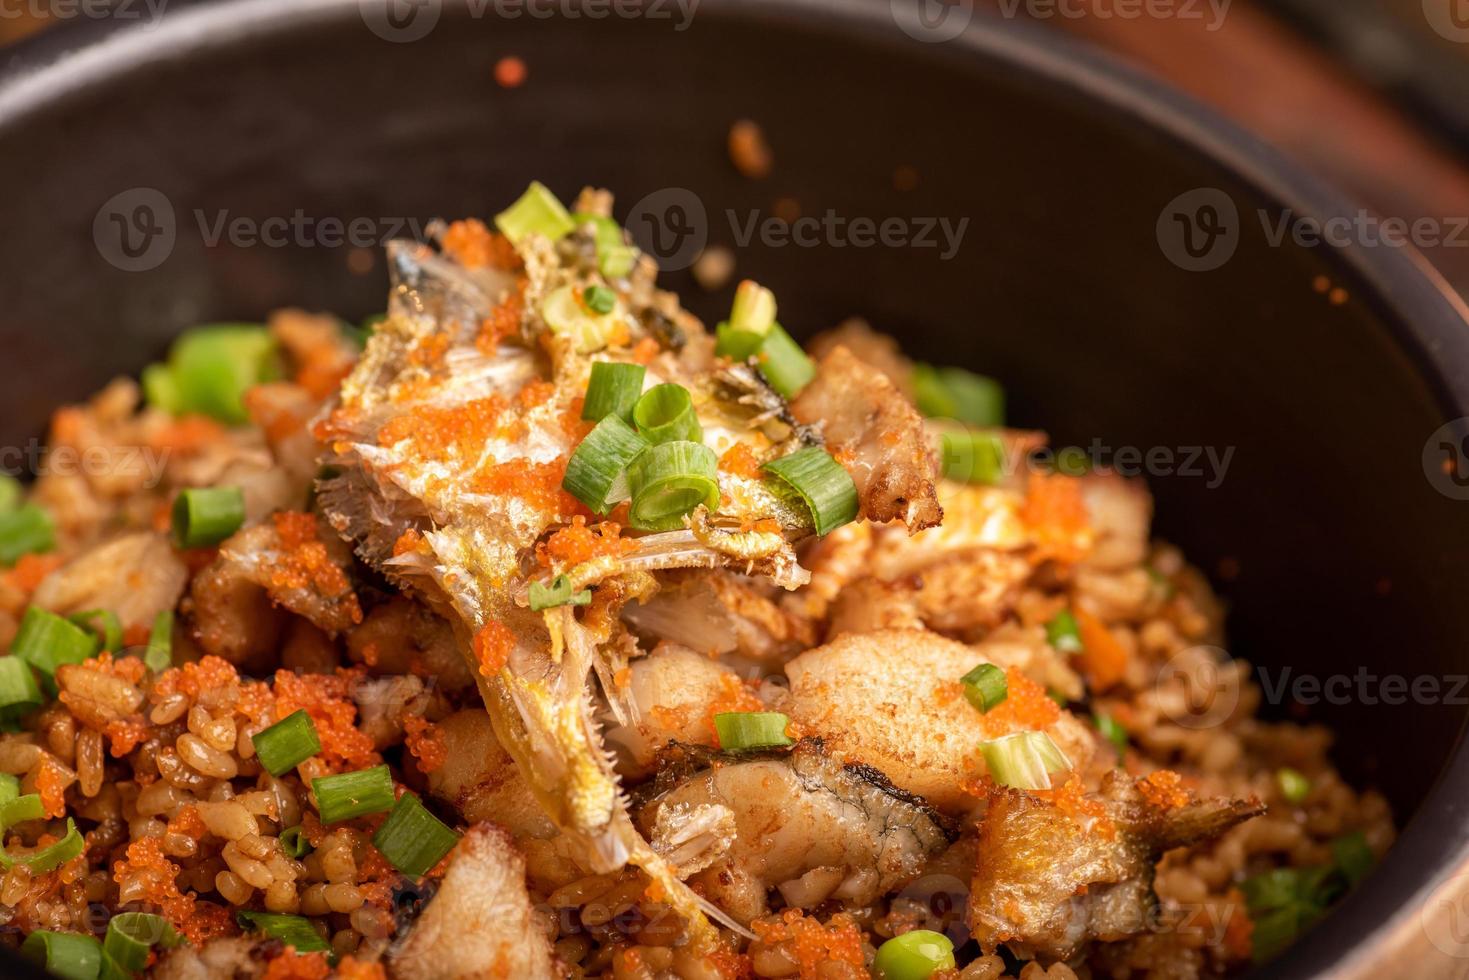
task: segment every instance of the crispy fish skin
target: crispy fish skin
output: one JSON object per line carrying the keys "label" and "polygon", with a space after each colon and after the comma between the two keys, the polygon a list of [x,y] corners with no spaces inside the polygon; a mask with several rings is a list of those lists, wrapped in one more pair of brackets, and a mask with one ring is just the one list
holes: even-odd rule
{"label": "crispy fish skin", "polygon": [[988,810],[980,826],[977,863],[968,903],[968,921],[975,938],[987,952],[1002,944],[1049,962],[1069,960],[1093,941],[1114,942],[1145,932],[1157,919],[1157,898],[1152,886],[1156,862],[1165,850],[1210,839],[1265,810],[1258,800],[1212,799],[1165,809],[1146,800],[1127,775],[1115,769],[1104,778],[1093,812],[1070,812],[1052,800],[1021,790],[997,786],[990,792]]}

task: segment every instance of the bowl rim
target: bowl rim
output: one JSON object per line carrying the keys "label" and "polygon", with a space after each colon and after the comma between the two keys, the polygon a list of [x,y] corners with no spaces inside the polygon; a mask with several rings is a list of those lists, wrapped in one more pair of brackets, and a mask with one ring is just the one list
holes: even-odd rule
{"label": "bowl rim", "polygon": [[[920,45],[935,58],[1001,66],[1169,141],[1174,148],[1222,169],[1262,199],[1320,221],[1357,216],[1363,209],[1329,183],[1169,84],[1075,36],[975,9],[973,0],[959,0],[974,14],[959,35],[941,43],[919,42],[900,31],[896,12],[930,0],[694,0],[705,16],[778,23],[890,45]],[[243,46],[298,29],[335,23],[380,0],[172,0],[156,24],[82,18],[45,30],[13,45],[0,65],[0,139],[29,119],[104,91],[111,80],[154,63],[211,50]],[[1311,930],[1280,958],[1250,975],[1362,977],[1411,946],[1420,949],[1430,902],[1450,880],[1469,880],[1469,823],[1457,798],[1469,789],[1469,759],[1463,723],[1442,770],[1375,877],[1375,896],[1360,888],[1330,915],[1331,928]],[[1469,416],[1469,371],[1452,369],[1469,363],[1469,307],[1414,247],[1372,248],[1353,242],[1327,251],[1370,291],[1361,297],[1400,346],[1448,419]],[[1387,915],[1379,907],[1388,890],[1395,905]],[[428,0],[460,5],[464,0]]]}

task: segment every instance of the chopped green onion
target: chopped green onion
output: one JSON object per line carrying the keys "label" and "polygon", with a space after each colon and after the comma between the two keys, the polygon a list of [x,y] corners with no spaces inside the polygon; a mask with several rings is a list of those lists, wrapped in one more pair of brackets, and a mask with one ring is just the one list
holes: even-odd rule
{"label": "chopped green onion", "polygon": [[783,488],[793,492],[803,500],[811,517],[816,535],[823,536],[838,527],[855,520],[859,509],[857,490],[850,474],[824,449],[812,446],[804,448],[788,455],[763,464],[762,469],[773,476]]}
{"label": "chopped green onion", "polygon": [[541,316],[554,334],[572,338],[576,343],[576,350],[580,353],[589,353],[606,347],[610,337],[619,322],[615,311],[602,314],[593,312],[583,305],[573,286],[567,285],[552,291],[542,302],[540,309]]}
{"label": "chopped green onion", "polygon": [[12,724],[44,704],[44,698],[28,662],[19,656],[0,656],[0,724]]}
{"label": "chopped green onion", "polygon": [[629,494],[624,471],[648,447],[648,443],[616,414],[605,416],[580,443],[568,461],[562,484],[563,488],[599,515],[604,515]]}
{"label": "chopped green onion", "polygon": [[110,652],[119,652],[122,646],[123,631],[121,622],[116,613],[109,610],[96,609],[73,613],[67,617],[71,622],[91,630],[98,636],[101,643],[101,649]]}
{"label": "chopped green onion", "polygon": [[102,966],[103,954],[102,944],[92,935],[46,930],[37,930],[30,933],[20,947],[21,954],[30,961],[44,968],[48,974],[60,980],[97,980]]}
{"label": "chopped green onion", "polygon": [[1276,778],[1283,797],[1291,804],[1300,804],[1308,797],[1311,790],[1311,784],[1308,778],[1298,771],[1289,767],[1283,767],[1276,771]]}
{"label": "chopped green onion", "polygon": [[693,409],[691,396],[687,389],[675,383],[658,384],[641,395],[633,408],[633,418],[640,434],[651,444],[685,440],[700,443],[703,437],[702,428]]}
{"label": "chopped green onion", "polygon": [[532,612],[567,605],[588,605],[591,600],[591,592],[589,588],[573,593],[569,579],[563,574],[555,577],[549,586],[540,582],[531,582],[529,590],[529,606]]}
{"label": "chopped green onion", "polygon": [[26,504],[0,514],[0,565],[11,566],[26,554],[50,552],[55,546],[54,524],[47,511],[35,504]]}
{"label": "chopped green onion", "polygon": [[299,860],[311,853],[314,849],[306,837],[302,825],[296,825],[282,831],[278,836],[279,840],[284,851],[289,857]]}
{"label": "chopped green onion", "polygon": [[280,777],[304,761],[320,752],[322,747],[313,721],[304,709],[300,709],[251,737],[260,764],[273,776]]}
{"label": "chopped green onion", "polygon": [[719,747],[728,751],[740,751],[792,745],[794,741],[785,733],[790,721],[785,714],[774,712],[721,712],[713,716]]}
{"label": "chopped green onion", "polygon": [[912,373],[912,386],[917,407],[924,415],[937,418],[952,418],[975,426],[997,428],[1005,425],[1005,404],[1003,388],[993,379],[959,368],[916,364]]}
{"label": "chopped green onion", "polygon": [[287,946],[293,947],[298,954],[316,952],[331,952],[332,947],[318,932],[307,918],[297,915],[240,910],[236,914],[236,921],[242,928],[257,931],[278,940]]}
{"label": "chopped green onion", "polygon": [[395,802],[393,783],[388,765],[384,764],[370,768],[312,779],[312,791],[315,796],[321,823],[328,824],[390,809]]}
{"label": "chopped green onion", "polygon": [[587,287],[583,292],[582,299],[585,306],[597,314],[606,314],[612,312],[616,303],[616,293],[608,287],[599,284],[595,284]]}
{"label": "chopped green onion", "polygon": [[684,516],[702,503],[712,510],[718,505],[720,497],[717,479],[717,458],[712,450],[700,443],[688,441],[670,441],[651,446],[636,457],[627,467],[628,486],[631,492],[630,525],[640,530],[665,531],[682,526]]}
{"label": "chopped green onion", "polygon": [[1330,845],[1333,856],[1335,868],[1340,871],[1350,885],[1354,887],[1371,871],[1376,862],[1375,854],[1367,843],[1364,834],[1359,830],[1334,839]]}
{"label": "chopped green onion", "polygon": [[1082,646],[1078,625],[1074,616],[1069,609],[1062,609],[1046,625],[1047,639],[1051,646],[1059,652],[1073,654],[1081,652]]}
{"label": "chopped green onion", "polygon": [[632,421],[634,407],[640,398],[646,370],[641,364],[600,361],[592,364],[589,383],[583,406],[581,418],[593,421],[599,421],[609,415],[616,415],[627,423]]}
{"label": "chopped green onion", "polygon": [[7,513],[13,511],[20,506],[24,496],[24,490],[20,482],[13,476],[0,472],[0,513]]}
{"label": "chopped green onion", "polygon": [[1125,728],[1109,715],[1099,712],[1094,715],[1095,725],[1100,734],[1112,744],[1120,756],[1125,752],[1129,743],[1129,736]]}
{"label": "chopped green onion", "polygon": [[1071,769],[1072,763],[1045,732],[1027,731],[980,743],[980,749],[990,774],[998,784],[1024,790],[1038,790],[1051,788],[1050,774]]}
{"label": "chopped green onion", "polygon": [[152,365],[143,372],[143,388],[149,404],[172,414],[203,414],[230,425],[240,425],[250,421],[243,403],[244,392],[255,385],[278,378],[282,374],[276,341],[264,327],[252,324],[213,324],[194,328],[186,332],[173,344],[166,363]]}
{"label": "chopped green onion", "polygon": [[[72,818],[68,817],[66,822],[67,832],[63,838],[43,848],[22,856],[15,856],[0,850],[0,865],[7,869],[17,864],[25,864],[33,874],[42,874],[53,870],[82,853],[85,847],[84,841]],[[6,804],[7,811],[26,800],[34,798],[36,808],[41,806],[39,796],[32,794]],[[45,814],[43,810],[34,816],[25,819],[38,819]]]}
{"label": "chopped green onion", "polygon": [[174,621],[173,610],[164,610],[155,615],[143,659],[146,667],[157,674],[172,666],[172,632]]}
{"label": "chopped green onion", "polygon": [[103,948],[108,957],[127,974],[139,974],[147,965],[152,946],[173,947],[181,940],[169,922],[160,915],[140,912],[124,912],[113,916],[108,923]]}
{"label": "chopped green onion", "polygon": [[30,821],[44,819],[45,809],[39,794],[18,795],[0,804],[0,832],[16,825]]}
{"label": "chopped green onion", "polygon": [[761,373],[776,392],[788,399],[794,396],[814,378],[816,371],[814,363],[778,323],[772,326],[755,356]]}
{"label": "chopped green onion", "polygon": [[49,683],[59,665],[81,663],[98,653],[99,639],[95,634],[55,614],[31,605],[24,615],[11,647],[12,654],[20,658],[42,673]]}
{"label": "chopped green onion", "polygon": [[953,942],[944,934],[929,930],[914,929],[885,941],[878,949],[873,962],[874,974],[882,980],[927,980],[934,972],[956,969]]}
{"label": "chopped green onion", "polygon": [[599,271],[607,279],[617,279],[625,277],[631,272],[636,260],[637,250],[626,242],[622,227],[611,217],[577,212],[573,217],[576,226],[580,227],[590,223],[593,227]]}
{"label": "chopped green onion", "polygon": [[[0,807],[9,802],[19,797],[19,778],[15,775],[0,773]],[[0,818],[0,826],[4,826],[4,821]]]}
{"label": "chopped green onion", "polygon": [[1005,449],[1003,440],[996,432],[942,431],[942,475],[949,479],[964,483],[994,485],[1000,481],[1005,472]]}
{"label": "chopped green onion", "polygon": [[565,208],[550,190],[538,181],[532,181],[525,192],[508,208],[494,217],[496,226],[512,243],[518,245],[532,234],[539,234],[554,242],[572,230],[576,224]]}
{"label": "chopped green onion", "polygon": [[964,675],[961,679],[966,699],[982,713],[986,713],[999,704],[1005,701],[1008,695],[1008,686],[1005,672],[995,664],[985,663],[979,665]]}
{"label": "chopped green onion", "polygon": [[1299,906],[1292,904],[1273,909],[1259,916],[1252,916],[1253,926],[1251,932],[1252,958],[1257,965],[1273,958],[1292,943],[1305,926]]}
{"label": "chopped green onion", "polygon": [[389,816],[373,836],[372,843],[392,865],[405,874],[419,876],[428,873],[455,845],[461,837],[427,810],[417,796],[406,792],[397,802]]}
{"label": "chopped green onion", "polygon": [[178,547],[190,549],[213,546],[226,539],[243,525],[245,515],[243,493],[238,487],[185,488],[177,496],[172,509],[172,530],[173,538]]}
{"label": "chopped green onion", "polygon": [[751,280],[743,280],[737,288],[729,319],[716,327],[716,354],[742,362],[757,355],[775,323],[777,308],[773,292]]}

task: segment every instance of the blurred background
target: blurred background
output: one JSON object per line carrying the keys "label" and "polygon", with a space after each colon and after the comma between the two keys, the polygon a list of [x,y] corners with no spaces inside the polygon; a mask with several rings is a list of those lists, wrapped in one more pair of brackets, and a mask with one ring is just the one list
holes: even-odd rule
{"label": "blurred background", "polygon": [[[1469,0],[928,0],[964,4],[991,15],[1029,18],[1049,29],[1080,35],[1181,88],[1335,183],[1379,215],[1404,219],[1433,218],[1449,229],[1469,216],[1469,47]],[[95,11],[113,0],[0,0],[0,49],[36,32],[63,27],[83,3]],[[1469,233],[1422,251],[1462,295],[1469,296]],[[136,8],[141,0],[114,0]]]}

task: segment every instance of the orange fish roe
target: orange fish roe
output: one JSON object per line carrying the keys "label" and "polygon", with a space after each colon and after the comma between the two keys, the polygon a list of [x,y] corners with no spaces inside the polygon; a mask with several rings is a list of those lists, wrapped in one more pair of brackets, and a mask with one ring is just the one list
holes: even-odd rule
{"label": "orange fish roe", "polygon": [[382,965],[376,962],[358,961],[349,955],[343,958],[337,965],[337,973],[339,980],[386,980],[386,974]]}
{"label": "orange fish roe", "polygon": [[1060,718],[1061,708],[1046,692],[1043,687],[1015,668],[1006,669],[1007,698],[984,715],[973,712],[986,738],[996,738],[1022,730],[1043,730],[1054,724]]}
{"label": "orange fish roe", "polygon": [[482,354],[489,355],[494,354],[502,340],[519,332],[524,312],[524,297],[525,281],[521,279],[505,300],[496,306],[482,322],[475,339],[475,346]]}
{"label": "orange fish roe", "polygon": [[[223,425],[203,415],[187,415],[174,419],[148,434],[148,442],[151,448],[186,454],[197,452],[225,438],[226,430]],[[245,397],[247,407],[250,401],[248,390]]]}
{"label": "orange fish roe", "polygon": [[339,770],[361,769],[380,762],[370,737],[356,727],[357,706],[351,697],[351,689],[366,674],[361,668],[339,669],[333,674],[298,674],[286,669],[277,670],[274,682],[275,720],[280,721],[297,710],[305,710],[312,719],[322,746],[321,757],[328,765]]}
{"label": "orange fish roe", "polygon": [[1171,770],[1161,769],[1151,773],[1136,782],[1139,791],[1152,806],[1163,809],[1175,809],[1187,805],[1191,800],[1191,794],[1182,785],[1182,776]]}
{"label": "orange fish roe", "polygon": [[790,908],[777,915],[751,922],[751,928],[762,943],[772,945],[789,941],[798,964],[800,980],[837,980],[841,978],[866,978],[862,950],[862,932],[846,913],[835,913],[825,926],[814,918],[808,918],[800,909]]}
{"label": "orange fish roe", "polygon": [[293,947],[287,946],[281,954],[270,960],[261,980],[325,980],[331,972],[325,953],[321,952],[298,954]]}
{"label": "orange fish roe", "polygon": [[760,460],[749,446],[741,442],[737,442],[719,457],[718,469],[748,479],[760,479]]}
{"label": "orange fish roe", "polygon": [[527,75],[527,68],[525,62],[520,57],[511,55],[500,58],[496,63],[494,69],[494,77],[496,82],[500,87],[508,89],[518,88],[525,82]]}
{"label": "orange fish roe", "polygon": [[319,846],[326,836],[326,832],[317,815],[306,809],[302,814],[301,824],[302,834],[308,842],[314,848]]}
{"label": "orange fish roe", "polygon": [[440,238],[440,244],[444,252],[466,267],[476,267],[491,266],[507,270],[516,267],[520,260],[512,245],[504,236],[492,231],[480,220],[471,218],[452,222]]}
{"label": "orange fish roe", "polygon": [[443,735],[439,728],[419,715],[405,714],[402,719],[406,746],[419,763],[419,768],[425,773],[435,771],[442,767],[447,758],[447,746]]}
{"label": "orange fish roe", "polygon": [[4,573],[3,580],[6,585],[27,595],[34,591],[43,579],[62,564],[63,560],[55,554],[27,554],[20,557],[13,568]]}
{"label": "orange fish roe", "polygon": [[197,841],[203,838],[207,834],[207,829],[195,805],[186,805],[167,823],[166,832],[172,834],[179,834]]}
{"label": "orange fish roe", "polygon": [[498,621],[490,620],[474,636],[472,644],[481,674],[486,677],[494,677],[506,664],[514,644],[514,636],[508,628]]}
{"label": "orange fish roe", "polygon": [[766,707],[747,685],[738,676],[731,674],[722,674],[719,679],[719,690],[706,709],[705,725],[713,740],[711,744],[719,745],[717,730],[714,723],[715,716],[720,713],[762,711]]}
{"label": "orange fish roe", "polygon": [[529,382],[523,386],[516,396],[516,402],[523,409],[528,411],[548,401],[556,393],[556,386],[551,382],[537,379]]}
{"label": "orange fish roe", "polygon": [[631,358],[635,363],[647,365],[661,352],[661,346],[654,337],[643,337],[633,347],[631,351]]}
{"label": "orange fish roe", "polygon": [[508,404],[503,397],[492,395],[447,408],[428,405],[417,406],[383,425],[378,434],[378,445],[385,447],[393,446],[405,440],[409,442],[408,451],[416,456],[441,461],[458,461],[467,463],[479,457],[486,443],[500,435],[506,428]]}
{"label": "orange fish roe", "polygon": [[122,758],[131,752],[148,737],[148,726],[140,717],[131,717],[109,721],[104,728],[103,732],[109,740],[109,751],[114,758]]}
{"label": "orange fish roe", "polygon": [[47,816],[54,818],[64,816],[66,812],[64,793],[67,785],[67,780],[61,763],[49,755],[43,755],[35,777],[35,790],[39,795]]}
{"label": "orange fish roe", "polygon": [[1100,800],[1088,798],[1083,784],[1079,776],[1073,771],[1062,785],[1051,789],[1033,791],[1033,795],[1050,801],[1060,810],[1079,824],[1091,820],[1090,830],[1110,840],[1116,836],[1116,825],[1107,814],[1105,807]]}
{"label": "orange fish roe", "polygon": [[396,557],[417,550],[424,540],[417,530],[410,528],[395,540],[392,551],[393,556]]}
{"label": "orange fish roe", "polygon": [[567,406],[560,415],[559,424],[562,431],[571,443],[578,443],[594,428],[594,423],[581,417],[585,401],[584,396],[578,395],[571,399]]}
{"label": "orange fish roe", "polygon": [[541,566],[550,567],[555,564],[568,568],[604,555],[620,556],[637,550],[639,546],[637,539],[621,539],[621,525],[606,520],[588,528],[585,517],[578,515],[573,517],[571,523],[556,532],[535,550]]}
{"label": "orange fish roe", "polygon": [[196,662],[191,662],[167,670],[156,679],[154,686],[155,701],[160,701],[164,698],[175,693],[182,693],[191,698],[197,698],[202,691],[233,686],[239,682],[239,675],[234,666],[218,656],[206,655]]}
{"label": "orange fish roe", "polygon": [[164,856],[160,838],[148,837],[132,841],[126,848],[126,858],[116,863],[113,869],[113,878],[126,894],[134,894],[142,900],[157,906],[174,927],[194,939],[190,926],[195,914],[196,899],[193,894],[184,895],[179,890],[175,881],[180,869]]}
{"label": "orange fish roe", "polygon": [[361,623],[362,612],[344,571],[331,560],[325,545],[318,537],[316,515],[290,511],[273,514],[273,520],[284,554],[270,566],[270,582],[274,590],[309,589],[325,598],[343,603],[352,623]]}
{"label": "orange fish roe", "polygon": [[720,946],[705,955],[705,961],[714,967],[721,980],[748,980],[753,977],[753,965],[750,957],[746,954],[738,953],[726,947]]}
{"label": "orange fish roe", "polygon": [[359,878],[358,885],[369,903],[380,908],[390,909],[392,905],[392,896],[394,888],[400,877],[399,873],[373,845],[367,844],[364,849],[364,855],[359,864]]}
{"label": "orange fish roe", "polygon": [[470,485],[473,491],[484,494],[516,497],[538,510],[557,515],[569,515],[587,512],[585,507],[561,487],[567,460],[563,458],[552,462],[538,463],[523,459],[491,464],[475,473]]}
{"label": "orange fish roe", "polygon": [[450,343],[450,336],[446,333],[438,333],[419,338],[408,353],[408,360],[410,364],[421,367],[430,368],[436,367],[442,364]]}
{"label": "orange fish roe", "polygon": [[1053,558],[1062,561],[1076,561],[1090,549],[1092,542],[1091,530],[1086,509],[1081,497],[1079,480],[1069,476],[1036,472],[1030,476],[1019,516],[1031,531],[1036,543],[1036,558],[1041,559]]}

